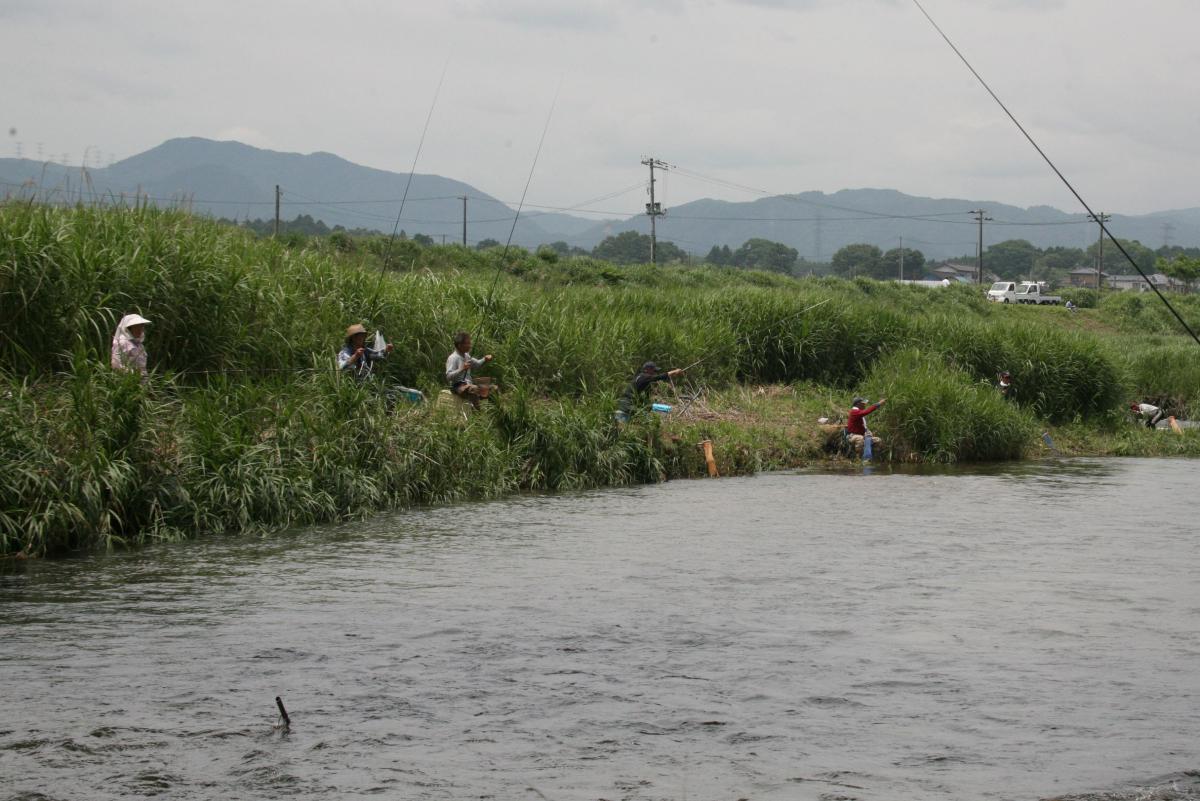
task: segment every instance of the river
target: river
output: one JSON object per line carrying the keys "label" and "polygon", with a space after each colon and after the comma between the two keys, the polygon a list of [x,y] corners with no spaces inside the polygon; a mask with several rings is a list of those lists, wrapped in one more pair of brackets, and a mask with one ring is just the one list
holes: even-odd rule
{"label": "river", "polygon": [[[1198,799],[1200,759],[1200,569],[1195,502],[1200,463],[1176,460],[1067,460],[972,469],[782,473],[407,511],[356,523],[255,538],[210,539],[109,555],[9,565],[0,576],[0,798],[329,799],[813,799]],[[292,713],[290,731],[277,729],[276,694]]]}

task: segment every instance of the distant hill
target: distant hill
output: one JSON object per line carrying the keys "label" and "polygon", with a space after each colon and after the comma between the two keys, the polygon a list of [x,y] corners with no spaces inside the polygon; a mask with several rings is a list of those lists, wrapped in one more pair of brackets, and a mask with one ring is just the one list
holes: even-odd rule
{"label": "distant hill", "polygon": [[[166,143],[105,168],[87,169],[83,197],[143,193],[160,205],[185,204],[197,212],[233,219],[273,219],[275,185],[282,186],[281,218],[290,219],[305,213],[330,225],[392,231],[409,175],[359,166],[330,153],[299,154],[270,151],[234,142],[221,142],[200,138],[169,139]],[[438,175],[414,174],[400,227],[410,235],[423,233],[450,241],[462,240],[462,196],[468,196],[468,239],[472,243],[488,238],[506,241],[515,210],[468,184]],[[0,159],[0,195],[19,191],[12,185],[28,182],[60,197],[78,197],[85,177],[81,169],[24,160]],[[557,238],[538,224],[536,214],[523,215],[513,241],[531,247]],[[567,223],[573,232],[591,226],[591,221],[570,218]]]}
{"label": "distant hill", "polygon": [[[196,211],[232,219],[273,218],[275,184],[283,188],[282,218],[290,219],[305,213],[330,225],[391,231],[408,176],[354,164],[330,153],[299,154],[270,151],[238,143],[181,137],[105,168],[83,170],[21,159],[0,159],[0,196],[28,194],[31,186],[63,199],[99,196],[144,193],[160,205],[185,204]],[[737,202],[704,199],[672,207],[658,223],[658,235],[701,257],[715,244],[735,248],[754,236],[786,243],[808,260],[824,261],[845,244],[867,242],[886,249],[903,244],[940,260],[974,251],[977,229],[968,211],[983,207],[994,220],[985,224],[984,245],[1010,239],[1025,239],[1040,247],[1085,247],[1096,239],[1097,228],[1083,217],[1046,206],[1023,208],[981,200],[918,197],[883,189],[852,189],[829,194],[810,192]],[[462,237],[462,195],[468,195],[468,242],[507,239],[514,209],[464,182],[436,175],[416,174],[400,226],[409,234],[421,233],[455,242]],[[641,215],[599,222],[574,215],[525,210],[513,241],[527,247],[559,240],[590,250],[606,236],[632,230],[649,233],[648,219]],[[1158,248],[1168,235],[1173,245],[1200,246],[1200,207],[1135,216],[1114,214],[1109,226],[1116,235]]]}

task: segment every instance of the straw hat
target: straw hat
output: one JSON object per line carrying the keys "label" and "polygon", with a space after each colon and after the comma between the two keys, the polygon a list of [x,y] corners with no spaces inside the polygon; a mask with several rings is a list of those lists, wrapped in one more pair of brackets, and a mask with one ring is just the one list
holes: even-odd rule
{"label": "straw hat", "polygon": [[366,334],[366,328],[361,324],[355,324],[348,327],[346,331],[346,338],[348,339],[357,334]]}

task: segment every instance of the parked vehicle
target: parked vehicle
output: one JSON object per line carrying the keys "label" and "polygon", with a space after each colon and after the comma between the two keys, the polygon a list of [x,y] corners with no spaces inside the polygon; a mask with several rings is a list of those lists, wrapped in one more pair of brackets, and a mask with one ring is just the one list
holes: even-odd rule
{"label": "parked vehicle", "polygon": [[1007,281],[993,283],[987,294],[987,300],[994,302],[1010,303],[1015,302],[1016,292],[1016,283]]}
{"label": "parked vehicle", "polygon": [[995,282],[987,293],[988,300],[994,302],[1042,305],[1057,305],[1062,303],[1061,296],[1047,294],[1047,286],[1045,282],[1038,282],[1027,281],[1023,282]]}

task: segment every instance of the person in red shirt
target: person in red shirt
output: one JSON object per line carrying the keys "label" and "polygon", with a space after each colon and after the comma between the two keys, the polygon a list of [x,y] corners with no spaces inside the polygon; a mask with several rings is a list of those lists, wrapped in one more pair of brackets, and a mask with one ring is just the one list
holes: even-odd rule
{"label": "person in red shirt", "polygon": [[[865,420],[866,416],[872,413],[886,403],[886,397],[875,404],[867,406],[867,399],[860,397],[855,397],[849,413],[846,428],[847,439],[854,448],[858,455],[863,455],[865,437],[869,435]],[[880,438],[871,435],[873,449],[881,444]]]}

